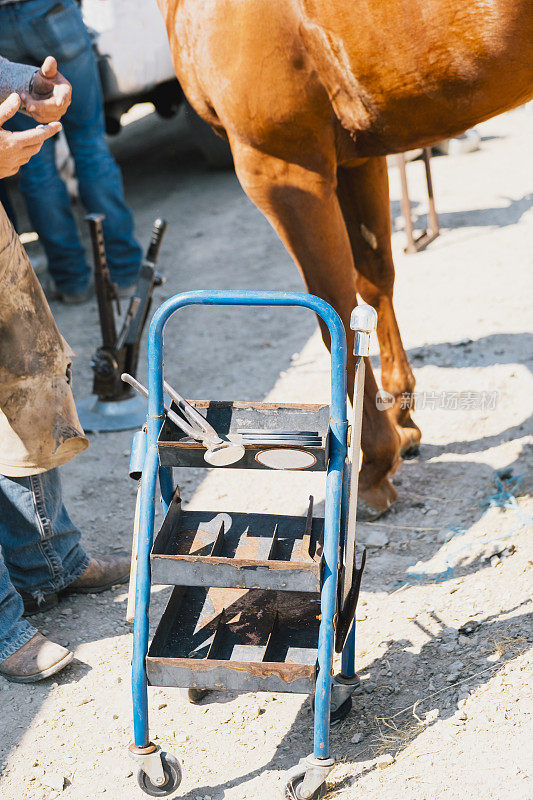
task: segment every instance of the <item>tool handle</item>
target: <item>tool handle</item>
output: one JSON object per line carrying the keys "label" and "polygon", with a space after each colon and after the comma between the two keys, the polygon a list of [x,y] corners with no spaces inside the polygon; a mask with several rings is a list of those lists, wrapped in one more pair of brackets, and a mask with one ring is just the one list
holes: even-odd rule
{"label": "tool handle", "polygon": [[172,387],[164,380],[164,389],[170,397],[176,404],[192,424],[198,426],[207,436],[213,439],[213,444],[218,444],[222,442],[216,431],[198,411],[192,406]]}
{"label": "tool handle", "polygon": [[86,216],[89,226],[93,251],[95,285],[102,336],[102,347],[108,349],[115,349],[117,336],[112,302],[116,295],[116,291],[111,279],[106,256],[102,223],[105,218],[104,214],[90,214]]}
{"label": "tool handle", "polygon": [[[196,430],[165,404],[164,409],[169,419],[175,423],[181,430],[189,436],[197,441],[203,441],[203,433]],[[148,398],[148,390],[137,380],[127,373],[122,373],[121,378],[122,380],[133,388],[140,394],[146,398]]]}
{"label": "tool handle", "polygon": [[146,256],[146,260],[152,264],[156,264],[159,256],[159,252],[163,236],[167,227],[167,220],[159,218],[154,221],[151,237]]}

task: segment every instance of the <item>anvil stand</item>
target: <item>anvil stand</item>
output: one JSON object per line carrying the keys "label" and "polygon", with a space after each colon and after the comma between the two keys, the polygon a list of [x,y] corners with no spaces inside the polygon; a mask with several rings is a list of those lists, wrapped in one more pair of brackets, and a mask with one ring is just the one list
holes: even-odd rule
{"label": "anvil stand", "polygon": [[160,285],[164,279],[155,271],[161,243],[167,224],[165,220],[158,219],[154,222],[150,244],[142,264],[136,289],[130,300],[126,316],[118,335],[113,304],[121,315],[118,287],[111,280],[106,257],[102,224],[105,215],[92,214],[87,216],[93,248],[95,285],[102,336],[102,343],[93,356],[90,364],[94,372],[93,395],[80,401],[77,406],[80,422],[85,431],[96,432],[129,430],[143,425],[146,415],[146,401],[120,379],[124,371],[135,377],[138,364],[141,337],[151,306],[154,287]]}

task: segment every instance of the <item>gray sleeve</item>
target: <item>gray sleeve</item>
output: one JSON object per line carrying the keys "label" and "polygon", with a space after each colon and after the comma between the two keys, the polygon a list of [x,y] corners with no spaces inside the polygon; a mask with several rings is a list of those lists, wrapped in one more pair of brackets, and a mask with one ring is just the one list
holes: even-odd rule
{"label": "gray sleeve", "polygon": [[28,93],[31,80],[37,69],[32,66],[11,62],[0,56],[0,102],[2,102],[13,92],[20,93],[24,91]]}

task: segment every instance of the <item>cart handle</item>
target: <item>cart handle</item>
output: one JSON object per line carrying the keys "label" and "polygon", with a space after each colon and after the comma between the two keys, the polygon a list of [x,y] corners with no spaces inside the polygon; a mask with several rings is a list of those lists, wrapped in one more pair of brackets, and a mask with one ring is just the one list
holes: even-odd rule
{"label": "cart handle", "polygon": [[323,299],[306,293],[240,290],[200,290],[178,294],[165,301],[156,311],[151,322],[148,335],[149,341],[148,355],[149,378],[148,420],[149,428],[151,420],[161,420],[164,414],[163,383],[163,332],[167,321],[179,309],[192,305],[283,306],[308,308],[316,313],[328,327],[331,339],[331,430],[335,440],[334,449],[340,445],[341,450],[346,448],[347,414],[346,360],[347,356],[346,336],[343,324],[337,312]]}

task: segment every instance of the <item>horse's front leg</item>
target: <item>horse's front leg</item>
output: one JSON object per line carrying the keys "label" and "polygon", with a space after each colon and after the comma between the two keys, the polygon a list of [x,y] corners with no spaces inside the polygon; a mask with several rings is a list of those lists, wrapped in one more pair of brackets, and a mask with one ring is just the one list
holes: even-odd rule
{"label": "horse's front leg", "polygon": [[[312,153],[307,164],[305,153],[292,154],[282,161],[240,142],[231,141],[238,178],[247,194],[269,220],[300,268],[309,291],[328,301],[341,316],[348,334],[349,352],[353,349],[353,334],[349,328],[350,315],[357,302],[354,264],[348,235],[336,193],[336,185],[333,143],[331,161],[327,161],[328,144],[322,144],[319,164],[332,166],[318,169],[312,163]],[[363,459],[359,485],[359,497],[375,514],[387,509],[396,498],[396,492],[389,479],[399,461],[400,441],[390,414],[379,411],[376,405],[377,385],[369,362],[366,373],[362,439]],[[349,385],[353,386],[353,358],[349,362]],[[327,330],[322,329],[324,340],[328,344]]]}

